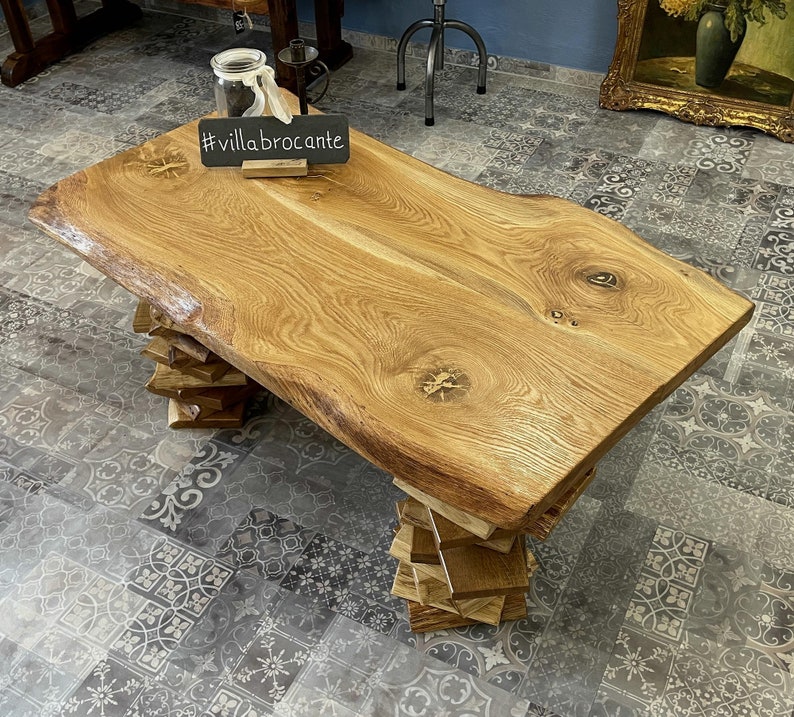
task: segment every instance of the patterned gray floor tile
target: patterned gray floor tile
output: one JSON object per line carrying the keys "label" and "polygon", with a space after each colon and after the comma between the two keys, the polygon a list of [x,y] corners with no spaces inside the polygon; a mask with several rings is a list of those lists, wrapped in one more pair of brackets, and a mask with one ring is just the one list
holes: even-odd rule
{"label": "patterned gray floor tile", "polygon": [[766,271],[773,271],[789,276],[794,274],[793,265],[791,257],[794,252],[794,232],[784,229],[770,229],[763,236],[753,264],[754,268]]}
{"label": "patterned gray floor tile", "polygon": [[134,376],[145,380],[148,369],[143,358],[138,355],[140,348],[137,341],[121,333],[95,327],[82,326],[78,329],[40,330],[34,325],[6,344],[4,352],[9,363],[49,380],[75,390],[100,402],[118,406],[123,405]]}
{"label": "patterned gray floor tile", "polygon": [[562,715],[587,715],[604,673],[610,654],[568,638],[563,634],[550,633],[541,640],[537,656],[519,690],[518,694],[535,704]]}
{"label": "patterned gray floor tile", "polygon": [[83,681],[100,660],[104,659],[106,652],[105,648],[100,648],[86,640],[75,636],[62,629],[57,623],[53,623],[47,633],[30,648],[33,653],[62,672],[79,678],[79,682]]}
{"label": "patterned gray floor tile", "polygon": [[793,376],[791,364],[786,362],[788,357],[789,339],[794,337],[794,316],[787,291],[789,280],[783,277],[775,277],[772,286],[762,286],[757,293],[759,301],[756,312],[756,327],[759,332],[759,336],[752,350],[752,359],[772,366],[781,371],[789,378]]}
{"label": "patterned gray floor tile", "polygon": [[311,649],[309,660],[301,671],[285,701],[289,703],[304,702],[310,694],[314,697],[309,702],[317,708],[324,700],[357,714],[372,692],[372,684],[378,680],[381,672],[398,645],[396,641],[351,620],[338,615],[320,643]]}
{"label": "patterned gray floor tile", "polygon": [[638,156],[651,159],[663,158],[667,161],[681,162],[690,166],[720,174],[741,176],[750,154],[755,134],[750,130],[729,128],[716,130],[692,126],[681,127],[674,119],[663,116],[648,134]]}
{"label": "patterned gray floor tile", "polygon": [[322,535],[317,535],[309,543],[301,555],[280,583],[284,588],[316,600],[330,609],[337,608],[349,591],[350,583],[360,570],[365,554],[349,546]]}
{"label": "patterned gray floor tile", "polygon": [[588,717],[650,717],[650,712],[646,710],[643,704],[626,693],[615,690],[605,684],[600,689],[592,706]]}
{"label": "patterned gray floor tile", "polygon": [[39,151],[40,144],[22,136],[18,138],[0,146],[0,166],[14,168],[14,173],[30,180],[49,185],[69,175],[72,170],[69,164],[60,161],[56,158],[48,157]]}
{"label": "patterned gray floor tile", "polygon": [[266,705],[273,706],[281,701],[299,673],[309,659],[310,651],[313,646],[304,635],[274,627],[265,627],[255,637],[230,676],[230,682],[240,690],[249,693]]}
{"label": "patterned gray floor tile", "polygon": [[472,675],[508,692],[516,692],[527,674],[527,666],[531,664],[537,650],[537,644],[552,612],[536,607],[530,594],[527,618],[494,626],[482,624],[469,627],[414,635],[415,650]]}
{"label": "patterned gray floor tile", "polygon": [[[628,510],[617,513],[602,508],[585,540],[577,559],[577,563],[568,584],[570,591],[590,591],[617,605],[622,598],[628,598],[627,579],[639,572],[656,528],[655,522]],[[602,519],[609,514],[609,520]]]}
{"label": "patterned gray floor tile", "polygon": [[604,685],[609,690],[628,698],[628,705],[639,703],[643,708],[649,708],[651,704],[662,696],[675,652],[675,648],[663,641],[656,640],[645,634],[622,628],[615,643],[615,648],[605,672]]}
{"label": "patterned gray floor tile", "polygon": [[133,670],[109,656],[97,664],[86,678],[64,704],[64,714],[90,714],[94,709],[101,715],[124,715],[144,688],[146,677],[141,673]]}
{"label": "patterned gray floor tile", "polygon": [[254,508],[221,547],[218,553],[218,557],[244,570],[250,571],[270,580],[279,581],[284,577],[301,554],[314,535],[314,531],[306,530],[289,519],[281,518],[263,508]]}
{"label": "patterned gray floor tile", "polygon": [[133,517],[139,515],[151,501],[173,478],[176,472],[170,466],[162,464],[158,451],[163,441],[161,437],[157,437],[120,425],[115,428],[85,457],[82,468],[66,484],[72,490],[85,494],[102,505],[127,511]]}
{"label": "patterned gray floor tile", "polygon": [[190,700],[180,696],[163,686],[149,684],[139,693],[129,710],[125,713],[125,717],[198,717],[201,707]]}
{"label": "patterned gray floor tile", "polygon": [[[243,458],[242,452],[213,441],[207,441],[200,450],[181,470],[171,483],[166,486],[161,494],[144,510],[139,519],[170,535],[201,548],[206,548],[208,543],[224,541],[234,525],[234,514],[230,526],[222,522],[207,534],[208,523],[207,504],[223,497],[223,489],[218,487],[225,475],[230,477]],[[209,552],[215,553],[215,544]]]}
{"label": "patterned gray floor tile", "polygon": [[252,454],[245,458],[236,472],[233,480],[241,486],[243,495],[249,499],[252,506],[266,506],[268,510],[284,518],[288,518],[297,524],[309,529],[319,530],[326,524],[335,506],[335,498],[332,490],[327,481],[296,476],[293,470],[284,470],[285,462],[280,455],[289,461],[293,456],[289,453],[285,454],[279,446],[266,446],[268,456],[264,459]]}
{"label": "patterned gray floor tile", "polygon": [[37,495],[43,486],[42,482],[29,477],[15,468],[0,463],[0,532],[6,529],[18,515],[24,514],[33,511],[41,501]]}
{"label": "patterned gray floor tile", "polygon": [[707,377],[693,379],[675,392],[669,401],[658,432],[648,451],[648,460],[675,470],[688,473],[703,481],[715,481],[732,488],[763,497],[767,494],[770,468],[774,463],[781,446],[783,433],[788,421],[788,411],[775,404],[765,391],[754,392],[748,387],[735,386]]}
{"label": "patterned gray floor tile", "polygon": [[760,513],[761,524],[763,528],[758,531],[753,549],[766,562],[783,570],[794,571],[794,513],[789,506],[780,504],[776,502],[766,502],[761,506]]}
{"label": "patterned gray floor tile", "polygon": [[660,118],[657,114],[649,112],[638,112],[616,113],[606,110],[597,110],[589,121],[577,135],[576,142],[587,147],[598,146],[607,150],[622,154],[630,153],[635,154],[641,149],[647,135],[653,128]]}
{"label": "patterned gray floor tile", "polygon": [[194,700],[198,695],[212,693],[214,682],[227,676],[254,639],[255,635],[266,622],[272,623],[278,605],[285,595],[279,588],[255,576],[245,573],[238,573],[231,577],[169,658],[163,677],[163,682],[179,693],[189,695]]}
{"label": "patterned gray floor tile", "polygon": [[412,714],[462,714],[471,713],[489,717],[524,717],[529,707],[529,702],[432,658],[419,656],[403,645],[399,645],[383,668],[360,713],[373,715],[385,713],[407,717]]}
{"label": "patterned gray floor tile", "polygon": [[[721,542],[743,549],[750,549],[754,543],[759,529],[764,500],[712,482],[706,482],[670,469],[655,466],[646,461],[634,486],[626,508],[641,513],[671,527],[691,533],[705,539]],[[746,525],[748,530],[736,530],[736,525]]]}
{"label": "patterned gray floor tile", "polygon": [[136,591],[170,610],[177,610],[193,621],[200,616],[233,574],[231,566],[208,557],[171,539],[165,539],[157,543],[145,560],[131,572],[128,578],[129,585]]}
{"label": "patterned gray floor tile", "polygon": [[8,672],[8,680],[13,686],[13,690],[38,706],[39,714],[46,713],[56,707],[63,699],[69,695],[80,682],[79,678],[62,670],[33,653],[27,651]]}
{"label": "patterned gray floor tile", "polygon": [[794,186],[794,161],[788,148],[773,138],[765,135],[759,135],[754,138],[753,146],[743,171],[743,176],[766,181],[771,181]]}
{"label": "patterned gray floor tile", "polygon": [[149,674],[156,674],[164,665],[167,658],[175,649],[182,638],[192,627],[193,621],[184,617],[171,607],[165,608],[152,602],[145,601],[141,610],[128,621],[120,635],[110,646],[110,654],[124,663]]}
{"label": "patterned gray floor tile", "polygon": [[[596,476],[584,494],[584,498],[591,499],[612,510],[622,510],[637,476],[646,452],[661,418],[661,411],[655,411],[650,414],[598,463]],[[595,517],[595,509],[591,514]]]}
{"label": "patterned gray floor tile", "polygon": [[702,714],[717,711],[727,715],[753,714],[765,717],[788,715],[794,704],[794,698],[767,686],[760,684],[751,677],[735,669],[716,665],[700,656],[691,654],[682,648],[675,658],[663,696],[658,702],[657,712],[676,714]]}
{"label": "patterned gray floor tile", "polygon": [[64,611],[59,618],[59,622],[65,629],[86,641],[107,648],[113,643],[127,625],[130,615],[137,615],[144,605],[145,599],[129,590],[122,584],[113,582],[101,576],[96,576],[92,582],[77,596],[71,606]]}
{"label": "patterned gray floor tile", "polygon": [[285,592],[285,598],[278,606],[273,615],[273,622],[284,630],[297,632],[305,636],[305,640],[312,644],[318,643],[322,639],[337,614],[328,608],[319,600],[296,593]]}

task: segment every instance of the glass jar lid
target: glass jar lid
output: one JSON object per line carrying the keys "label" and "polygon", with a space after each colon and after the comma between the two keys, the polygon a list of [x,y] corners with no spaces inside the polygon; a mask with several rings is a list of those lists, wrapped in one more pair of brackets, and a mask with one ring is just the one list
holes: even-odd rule
{"label": "glass jar lid", "polygon": [[247,75],[262,69],[266,64],[266,56],[261,50],[250,48],[233,48],[221,52],[213,56],[210,62],[214,72],[220,78],[232,81],[241,80]]}

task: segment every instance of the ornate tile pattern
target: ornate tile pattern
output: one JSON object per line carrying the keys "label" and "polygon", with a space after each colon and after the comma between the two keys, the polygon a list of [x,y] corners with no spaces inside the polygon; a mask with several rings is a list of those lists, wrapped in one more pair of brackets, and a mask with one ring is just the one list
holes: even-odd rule
{"label": "ornate tile pattern", "polygon": [[351,581],[359,571],[365,555],[357,550],[325,536],[317,535],[311,541],[281,582],[281,586],[300,595],[313,597],[330,609],[336,608],[347,595]]}
{"label": "ornate tile pattern", "polygon": [[305,529],[288,519],[279,517],[262,507],[251,511],[247,517],[236,529],[218,553],[219,557],[240,568],[254,572],[265,578],[277,581],[283,578],[303,551],[314,533]]}
{"label": "ornate tile pattern", "polygon": [[[94,161],[146,140],[213,109],[208,57],[239,42],[223,13],[164,0],[147,1],[171,14],[147,10],[142,23],[101,39],[13,90],[0,88],[0,527],[0,713],[5,717],[253,717],[470,715],[500,717],[730,717],[741,715],[790,717],[794,708],[794,312],[794,147],[746,129],[695,127],[652,112],[613,113],[597,108],[598,75],[531,62],[491,56],[488,94],[476,96],[472,53],[452,48],[436,90],[436,126],[424,126],[422,43],[410,47],[405,94],[393,91],[395,40],[345,31],[356,45],[356,58],[335,73],[321,110],[345,113],[354,127],[457,175],[510,193],[553,193],[615,218],[652,243],[750,297],[758,306],[752,323],[603,458],[596,480],[546,541],[527,540],[540,565],[527,596],[528,618],[496,627],[480,625],[419,635],[408,632],[404,603],[390,595],[394,563],[387,553],[399,494],[386,476],[267,392],[253,401],[243,428],[225,431],[166,431],[164,401],[142,389],[151,369],[138,354],[145,340],[128,330],[134,298],[29,225],[26,208],[47,185]],[[259,19],[249,41],[270,50],[266,24]]]}

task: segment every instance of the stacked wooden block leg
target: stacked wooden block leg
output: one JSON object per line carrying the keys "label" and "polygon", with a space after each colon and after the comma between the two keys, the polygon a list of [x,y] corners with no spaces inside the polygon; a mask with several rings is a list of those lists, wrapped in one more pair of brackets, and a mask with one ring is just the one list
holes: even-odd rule
{"label": "stacked wooden block leg", "polygon": [[153,338],[141,353],[155,362],[155,372],[146,385],[148,391],[169,398],[168,419],[170,428],[233,428],[242,426],[245,401],[260,390],[260,386],[193,338],[179,330],[178,326],[157,312],[146,302],[140,300],[133,321],[133,331],[148,334]]}
{"label": "stacked wooden block leg", "polygon": [[526,547],[525,532],[544,540],[594,477],[595,468],[587,473],[525,531],[509,531],[467,514],[426,494],[397,479],[394,484],[409,494],[407,499],[397,503],[399,524],[389,553],[399,561],[391,594],[406,599],[411,629],[415,632],[425,632],[479,623],[497,625],[503,621],[520,619],[527,615],[525,594],[529,589],[529,581],[538,564]]}

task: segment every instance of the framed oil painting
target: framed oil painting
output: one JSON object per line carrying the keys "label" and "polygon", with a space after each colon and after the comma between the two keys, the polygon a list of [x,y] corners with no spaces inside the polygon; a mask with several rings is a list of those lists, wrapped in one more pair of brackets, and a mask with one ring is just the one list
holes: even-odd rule
{"label": "framed oil painting", "polygon": [[688,122],[709,125],[743,125],[763,130],[786,142],[794,142],[794,0],[723,0],[716,2],[701,0],[618,0],[618,35],[614,57],[607,76],[601,86],[600,103],[602,107],[615,110],[650,109],[662,111]]}

